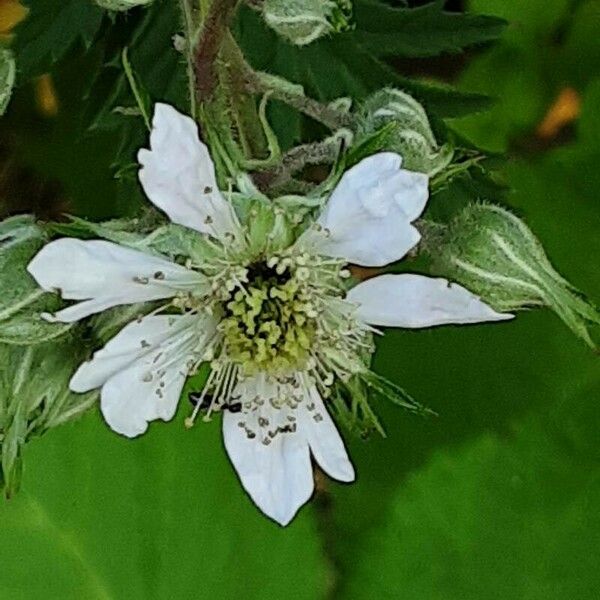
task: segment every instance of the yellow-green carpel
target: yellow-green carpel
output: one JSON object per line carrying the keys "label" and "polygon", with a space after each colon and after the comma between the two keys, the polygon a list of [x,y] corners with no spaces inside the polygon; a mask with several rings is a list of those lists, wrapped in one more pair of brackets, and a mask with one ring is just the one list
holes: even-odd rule
{"label": "yellow-green carpel", "polygon": [[262,371],[277,374],[305,368],[317,326],[315,318],[317,314],[311,295],[310,287],[299,281],[297,275],[287,271],[281,275],[264,265],[252,265],[249,269],[249,282],[244,289],[235,289],[230,300],[225,303],[225,316],[220,325],[225,338],[224,344],[229,358],[239,364],[245,374],[250,375]]}

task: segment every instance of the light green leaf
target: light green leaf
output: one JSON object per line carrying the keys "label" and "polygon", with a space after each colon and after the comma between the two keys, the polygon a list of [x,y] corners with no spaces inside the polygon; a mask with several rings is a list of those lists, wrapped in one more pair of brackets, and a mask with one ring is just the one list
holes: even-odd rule
{"label": "light green leaf", "polygon": [[155,424],[145,436],[131,441],[110,432],[97,415],[89,415],[83,422],[59,430],[30,447],[22,493],[12,501],[0,507],[2,590],[14,600],[41,598],[67,600],[177,599],[282,598],[289,600],[311,600],[325,596],[327,573],[309,506],[287,529],[282,529],[263,516],[243,492],[221,445],[220,423],[212,422],[186,431],[182,422]]}

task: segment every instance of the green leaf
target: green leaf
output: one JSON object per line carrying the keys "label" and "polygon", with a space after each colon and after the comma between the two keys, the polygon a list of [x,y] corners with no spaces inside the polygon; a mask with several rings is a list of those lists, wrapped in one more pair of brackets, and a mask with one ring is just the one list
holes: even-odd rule
{"label": "green leaf", "polygon": [[[350,96],[357,101],[384,86],[392,85],[413,95],[430,111],[441,117],[454,117],[485,109],[490,105],[488,96],[476,93],[462,93],[447,85],[411,80],[399,75],[396,70],[380,60],[360,40],[361,31],[360,24],[356,31],[332,36],[302,48],[295,47],[282,41],[250,10],[241,10],[236,29],[236,36],[248,59],[254,68],[281,76],[304,87],[308,95],[324,101],[332,101],[341,96]],[[276,103],[270,112],[270,117],[283,145],[287,147],[302,137],[302,121],[298,114]]]}
{"label": "green leaf", "polygon": [[0,117],[5,113],[11,97],[15,81],[16,69],[13,53],[8,50],[0,48]]}
{"label": "green leaf", "polygon": [[58,324],[45,322],[41,316],[42,312],[52,312],[59,308],[59,301],[56,295],[44,293],[26,270],[28,263],[44,244],[46,235],[30,216],[16,216],[0,222],[0,288],[2,292],[0,299],[0,343],[25,345],[36,344],[56,338],[67,332],[73,326],[69,324]]}
{"label": "green leaf", "polygon": [[187,431],[181,421],[153,425],[149,433],[135,440],[127,440],[110,431],[96,414],[71,427],[64,427],[29,447],[22,492],[0,508],[2,588],[14,600],[41,598],[68,600],[119,600],[123,598],[153,600],[196,598],[222,598],[311,600],[324,597],[329,575],[322,557],[310,506],[285,530],[263,516],[244,493],[222,448],[220,426],[216,421]]}
{"label": "green leaf", "polygon": [[375,55],[382,56],[405,56],[410,57],[433,56],[446,52],[458,52],[467,47],[495,40],[503,33],[506,23],[503,19],[481,15],[447,12],[443,10],[445,2],[440,0],[415,8],[394,8],[376,0],[359,0],[355,8],[357,31],[353,34],[358,42]]}
{"label": "green leaf", "polygon": [[52,428],[78,417],[92,405],[96,397],[96,393],[74,394],[68,390],[68,382],[77,363],[85,354],[74,338],[66,341],[22,348],[12,346],[0,345],[0,486],[7,497],[11,497],[19,488],[22,468],[22,451],[28,441],[43,434]]}
{"label": "green leaf", "polygon": [[99,30],[103,17],[103,11],[90,0],[62,0],[58,3],[54,0],[28,0],[27,5],[29,12],[28,16],[17,29],[15,48],[20,75],[25,78],[39,75],[49,70],[54,63],[59,60],[79,41],[88,49]]}
{"label": "green leaf", "polygon": [[600,381],[596,376],[594,384],[584,385],[576,395],[569,398],[548,417],[530,417],[520,422],[513,435],[501,438],[487,434],[459,449],[439,451],[425,469],[411,477],[396,494],[381,527],[373,532],[351,575],[346,597],[354,599],[381,597],[405,597],[414,600],[466,600],[524,598],[535,600],[563,600],[567,598],[594,598],[600,583],[600,573],[595,567],[596,550],[600,541],[600,516],[594,508],[600,500],[600,474],[597,438],[593,425],[600,415],[596,399],[600,390]]}
{"label": "green leaf", "polygon": [[[551,97],[551,82],[545,75],[542,67],[540,55],[530,48],[525,51],[507,44],[499,46],[488,53],[473,60],[463,74],[461,80],[461,89],[473,93],[487,94],[498,100],[491,110],[482,115],[470,115],[454,122],[452,126],[473,143],[489,151],[498,152],[505,152],[511,140],[525,133],[543,118],[543,112]],[[520,68],[516,71],[513,66],[518,63]],[[494,72],[494,79],[489,76],[490,72]]]}
{"label": "green leaf", "polygon": [[[107,56],[107,62],[116,72],[116,76],[107,94],[101,79],[91,93],[101,95],[95,99],[95,114],[90,116],[92,129],[102,129],[112,131],[115,137],[116,154],[115,165],[128,166],[135,162],[137,150],[145,143],[148,131],[145,120],[151,115],[139,116],[124,115],[122,109],[134,108],[138,112],[140,98],[146,110],[151,100],[165,102],[176,106],[184,112],[189,112],[189,99],[185,61],[175,48],[173,38],[182,29],[178,4],[169,0],[158,0],[144,10],[143,17],[130,28],[128,40],[117,40],[117,50]],[[142,97],[137,99],[132,90],[123,66],[122,53],[127,48],[126,68],[130,71],[130,77],[135,77],[135,84]]]}
{"label": "green leaf", "polygon": [[508,20],[509,24],[502,42],[516,45],[531,46],[533,40],[547,38],[556,28],[561,26],[561,19],[569,18],[575,8],[570,0],[529,0],[525,3],[521,0],[470,0],[468,4],[471,11],[495,16]]}

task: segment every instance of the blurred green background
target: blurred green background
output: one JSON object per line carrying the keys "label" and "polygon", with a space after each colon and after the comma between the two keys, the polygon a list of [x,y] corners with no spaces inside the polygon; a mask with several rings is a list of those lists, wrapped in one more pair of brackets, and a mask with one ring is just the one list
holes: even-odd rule
{"label": "blurred green background", "polygon": [[[144,438],[130,442],[110,432],[96,412],[29,445],[22,491],[14,499],[0,503],[0,599],[248,599],[390,598],[412,600],[592,600],[600,597],[600,378],[599,359],[548,311],[522,313],[509,324],[389,332],[379,344],[375,368],[439,413],[438,419],[420,420],[381,402],[375,406],[387,431],[388,439],[348,440],[359,478],[352,486],[321,480],[319,494],[286,530],[263,518],[243,493],[221,445],[218,421],[186,431],[181,422],[189,407],[182,404],[178,423],[153,425]],[[471,0],[465,9],[506,18],[510,24],[500,42],[459,54],[391,61],[401,74],[450,81],[461,90],[494,96],[496,104],[488,111],[448,120],[450,126],[478,146],[510,156],[500,171],[511,189],[506,200],[537,233],[558,270],[600,302],[600,2],[596,0]],[[96,218],[131,213],[138,202],[118,189],[111,172],[115,140],[111,131],[79,136],[77,91],[86,63],[75,51],[53,78],[59,105],[56,116],[40,116],[33,85],[21,87],[0,129],[2,159],[21,174],[34,174],[36,182],[18,202],[45,214],[61,209]]]}

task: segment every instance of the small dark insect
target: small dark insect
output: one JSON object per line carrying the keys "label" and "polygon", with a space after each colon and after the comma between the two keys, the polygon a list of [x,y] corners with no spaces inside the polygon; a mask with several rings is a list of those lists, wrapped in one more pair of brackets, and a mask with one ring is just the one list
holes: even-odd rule
{"label": "small dark insect", "polygon": [[[237,413],[241,412],[242,408],[241,402],[235,402],[222,406],[222,410],[228,410],[232,413]],[[202,392],[190,392],[188,395],[188,399],[193,406],[196,407],[202,396]],[[210,394],[206,394],[202,400],[202,402],[200,406],[200,410],[208,410],[213,400],[213,396]]]}

